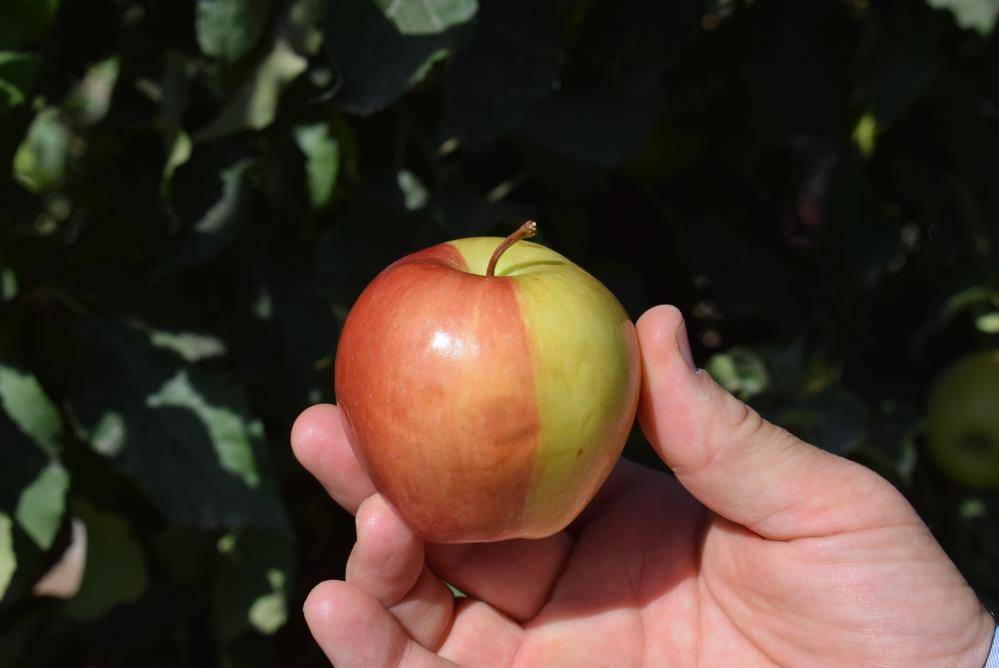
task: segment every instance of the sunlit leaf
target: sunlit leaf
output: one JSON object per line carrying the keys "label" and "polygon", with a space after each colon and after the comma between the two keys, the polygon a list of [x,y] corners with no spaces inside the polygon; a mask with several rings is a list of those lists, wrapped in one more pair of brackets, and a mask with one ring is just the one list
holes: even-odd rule
{"label": "sunlit leaf", "polygon": [[0,600],[4,596],[16,569],[17,562],[13,544],[13,524],[11,518],[3,512],[0,512]]}
{"label": "sunlit leaf", "polygon": [[250,443],[251,433],[257,437],[262,436],[262,426],[256,422],[245,423],[243,417],[230,409],[211,405],[192,384],[187,372],[182,370],[168,380],[155,392],[146,398],[146,405],[152,408],[171,407],[185,408],[197,415],[208,428],[209,436],[222,469],[241,478],[247,486],[254,488],[259,485],[259,476]]}
{"label": "sunlit leaf", "polygon": [[171,255],[165,257],[159,271],[164,275],[174,273],[188,266],[200,264],[215,258],[237,239],[250,218],[257,172],[257,162],[240,154],[234,156],[214,154],[211,150],[196,153],[175,172],[170,186],[178,215],[185,227],[185,235],[179,248]]}
{"label": "sunlit leaf", "polygon": [[457,23],[442,31],[424,34],[403,34],[378,5],[370,0],[342,0],[331,4],[327,22],[326,45],[335,70],[340,74],[342,85],[337,96],[343,107],[352,113],[369,114],[381,110],[396,100],[412,86],[421,81],[433,63],[445,56],[468,37],[470,22]]}
{"label": "sunlit leaf", "polygon": [[279,36],[272,48],[211,124],[195,134],[195,142],[224,137],[243,130],[260,130],[271,124],[276,116],[279,97],[286,86],[304,72],[307,66],[307,60],[296,52],[285,38]]}
{"label": "sunlit leaf", "polygon": [[70,94],[65,105],[68,112],[72,114],[80,125],[87,126],[95,124],[104,118],[110,108],[111,100],[120,70],[120,62],[118,56],[113,56],[102,61],[91,67]]}
{"label": "sunlit leaf", "polygon": [[164,166],[163,173],[163,187],[162,191],[165,197],[169,196],[172,177],[177,168],[187,162],[191,155],[193,143],[189,135],[183,129],[178,129],[170,146],[167,160]]}
{"label": "sunlit leaf", "polygon": [[9,301],[16,297],[18,289],[17,276],[12,267],[0,267],[0,301]]}
{"label": "sunlit leaf", "polygon": [[864,114],[857,122],[854,129],[852,137],[854,143],[865,157],[869,157],[874,153],[877,130],[877,123],[873,116],[869,114]]}
{"label": "sunlit leaf", "polygon": [[253,165],[251,161],[243,160],[224,170],[220,175],[223,187],[222,199],[211,207],[199,221],[194,226],[195,232],[207,235],[216,235],[229,226],[233,218],[238,214],[246,178]]}
{"label": "sunlit leaf", "polygon": [[65,498],[69,485],[69,474],[58,462],[52,461],[21,494],[16,511],[16,518],[18,523],[40,548],[47,549],[51,546],[61,524],[65,508]]}
{"label": "sunlit leaf", "polygon": [[945,328],[960,314],[972,309],[990,309],[982,317],[987,318],[985,322],[986,329],[990,326],[991,319],[987,316],[992,313],[991,308],[999,307],[999,290],[985,285],[977,285],[972,287],[964,288],[952,294],[944,300],[932,317],[927,320],[923,327],[914,333],[910,346],[914,352],[920,352],[928,342],[930,338]]}
{"label": "sunlit leaf", "polygon": [[202,51],[209,56],[218,57],[230,61],[235,61],[250,51],[260,38],[267,21],[271,4],[271,0],[198,0],[196,7],[195,29],[198,43]]}
{"label": "sunlit leaf", "polygon": [[400,170],[397,176],[397,180],[399,187],[403,194],[405,208],[409,211],[420,209],[425,206],[429,198],[429,193],[425,186],[415,174],[407,170]]}
{"label": "sunlit leaf", "polygon": [[294,130],[294,137],[297,145],[306,158],[306,173],[311,204],[316,209],[322,209],[329,201],[339,172],[340,160],[339,144],[336,138],[330,136],[328,126],[324,123],[297,126]]}
{"label": "sunlit leaf", "polygon": [[400,33],[414,35],[437,34],[451,27],[468,21],[475,16],[478,6],[477,0],[374,0],[375,4],[383,11],[385,16],[396,26]]}
{"label": "sunlit leaf", "polygon": [[706,364],[705,368],[715,379],[721,385],[744,400],[749,400],[766,391],[769,383],[769,377],[764,363],[761,357],[750,349],[743,347],[735,347],[725,352],[713,355]]}
{"label": "sunlit leaf", "polygon": [[58,411],[49,399],[35,377],[31,374],[0,364],[0,406],[25,434],[31,437],[37,445],[50,455],[56,455],[59,449],[59,437],[61,430],[61,419]]}
{"label": "sunlit leaf", "polygon": [[174,522],[206,527],[234,526],[285,527],[286,522],[265,457],[262,425],[248,414],[245,397],[223,377],[208,371],[186,366],[180,360],[152,347],[142,335],[122,326],[92,321],[79,323],[75,333],[77,355],[71,378],[70,400],[80,436],[146,493],[150,501]]}
{"label": "sunlit leaf", "polygon": [[288,612],[289,580],[293,572],[293,546],[285,536],[253,531],[227,534],[219,543],[219,554],[217,560],[219,575],[216,581],[215,598],[215,619],[222,637],[229,640],[251,629],[265,635],[272,634],[286,623]]}
{"label": "sunlit leaf", "polygon": [[991,33],[999,16],[999,0],[927,0],[928,4],[934,8],[949,10],[954,16],[956,23],[963,28],[974,29],[984,36]]}
{"label": "sunlit leaf", "polygon": [[65,497],[69,484],[69,475],[56,458],[60,447],[61,417],[49,400],[34,376],[0,363],[0,439],[5,449],[5,464],[0,470],[0,510],[13,517],[19,526],[40,549],[45,550],[51,546],[61,524],[64,512]]}
{"label": "sunlit leaf", "polygon": [[70,133],[60,117],[60,111],[54,108],[47,108],[40,111],[29,128],[27,135],[15,154],[13,167],[16,180],[35,193],[56,188],[63,184],[69,158],[68,145]]}
{"label": "sunlit leaf", "polygon": [[172,352],[187,362],[196,362],[225,355],[227,349],[225,343],[217,337],[209,334],[189,331],[172,331],[153,327],[138,321],[128,323],[146,335],[153,346]]}
{"label": "sunlit leaf", "polygon": [[984,333],[991,334],[999,333],[999,312],[991,312],[982,315],[976,318],[975,325],[978,330]]}

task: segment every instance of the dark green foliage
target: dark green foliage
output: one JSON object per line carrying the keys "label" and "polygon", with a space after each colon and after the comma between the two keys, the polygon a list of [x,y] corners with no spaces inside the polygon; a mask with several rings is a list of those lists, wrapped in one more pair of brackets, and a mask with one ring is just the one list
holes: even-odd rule
{"label": "dark green foliage", "polygon": [[[999,496],[949,481],[924,452],[927,390],[943,368],[962,354],[999,345],[999,43],[992,0],[858,1],[414,0],[17,0],[0,7],[0,529],[0,665],[325,665],[298,612],[307,591],[321,579],[341,576],[354,524],[293,461],[287,441],[292,421],[309,404],[332,400],[332,363],[339,327],[360,290],[381,268],[405,253],[452,237],[508,233],[527,216],[539,220],[542,240],[606,281],[635,317],[654,303],[676,303],[687,316],[696,359],[730,389],[769,417],[822,446],[870,465],[903,489],[988,605],[999,604]],[[90,558],[78,596],[68,601],[32,595],[32,588],[63,554],[78,523],[87,526]],[[637,430],[626,453],[661,466]]]}

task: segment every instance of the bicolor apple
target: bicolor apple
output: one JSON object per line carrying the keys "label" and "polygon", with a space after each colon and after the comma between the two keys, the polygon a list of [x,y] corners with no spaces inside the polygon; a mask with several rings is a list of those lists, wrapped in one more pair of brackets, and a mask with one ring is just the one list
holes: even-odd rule
{"label": "bicolor apple", "polygon": [[549,536],[566,527],[592,498],[616,464],[634,421],[640,385],[640,360],[635,328],[618,300],[597,279],[561,255],[541,245],[520,239],[534,231],[530,222],[508,238],[479,237],[451,241],[408,255],[383,270],[360,295],[344,323],[335,359],[335,391],[351,442],[377,488],[419,535],[433,542],[460,543]]}

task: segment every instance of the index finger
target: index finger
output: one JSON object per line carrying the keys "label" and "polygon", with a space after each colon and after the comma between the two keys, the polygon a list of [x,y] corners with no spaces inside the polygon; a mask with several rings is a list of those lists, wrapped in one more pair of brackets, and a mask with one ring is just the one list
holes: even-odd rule
{"label": "index finger", "polygon": [[[563,530],[552,536],[537,540],[510,540],[501,542],[445,545],[432,545],[427,553],[429,562],[435,573],[467,593],[495,607],[519,621],[533,617],[547,599],[571,552],[575,540]],[[297,420],[292,431],[292,447],[301,464],[315,476],[337,503],[352,513],[356,512],[362,501],[377,491],[349,443],[339,409],[332,405],[318,405],[307,409]]]}
{"label": "index finger", "polygon": [[345,432],[339,408],[331,404],[319,404],[306,409],[294,423],[291,434],[291,444],[296,458],[323,486],[333,499],[352,514],[356,514],[361,502],[376,492],[374,485],[353,451]]}

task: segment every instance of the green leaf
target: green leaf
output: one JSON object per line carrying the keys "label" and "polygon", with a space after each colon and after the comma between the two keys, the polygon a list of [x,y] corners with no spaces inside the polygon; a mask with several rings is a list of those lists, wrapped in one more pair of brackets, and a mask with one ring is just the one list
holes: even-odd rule
{"label": "green leaf", "polygon": [[12,267],[0,267],[0,301],[9,301],[16,297],[18,290],[17,276]]}
{"label": "green leaf", "polygon": [[927,0],[928,4],[937,9],[949,10],[953,15],[957,24],[963,28],[976,30],[983,36],[989,35],[993,29],[999,16],[999,0]]}
{"label": "green leaf", "polygon": [[877,123],[873,115],[867,113],[859,118],[854,128],[852,135],[853,143],[857,146],[861,153],[865,158],[869,158],[873,153],[875,148],[876,138],[878,130]]}
{"label": "green leaf", "polygon": [[232,640],[250,629],[265,635],[273,634],[287,622],[289,589],[294,567],[294,547],[287,536],[251,530],[226,535],[219,541],[216,585],[214,595],[216,625],[224,641]]}
{"label": "green leaf", "polygon": [[743,400],[747,401],[765,392],[769,385],[769,377],[763,360],[757,353],[745,347],[737,346],[725,352],[713,355],[708,361],[705,368],[719,384]]}
{"label": "green leaf", "polygon": [[429,198],[429,192],[423,183],[415,174],[408,170],[400,170],[397,175],[397,182],[400,190],[402,191],[404,199],[404,206],[407,211],[412,211],[421,209],[426,205]]}
{"label": "green leaf", "polygon": [[286,87],[307,69],[308,62],[300,52],[309,52],[310,47],[308,35],[315,30],[315,23],[320,19],[320,12],[313,0],[300,0],[291,6],[287,15],[282,21],[269,51],[261,60],[218,115],[210,124],[194,135],[195,142],[218,139],[245,130],[260,130],[270,125],[276,117],[279,98]]}
{"label": "green leaf", "polygon": [[101,617],[116,606],[136,601],[146,589],[149,577],[145,558],[142,549],[125,520],[118,513],[101,511],[88,501],[80,499],[73,503],[74,514],[84,522],[86,529],[86,551],[85,568],[79,592],[65,604],[64,612],[71,618],[82,621],[92,621]]}
{"label": "green leaf", "polygon": [[59,528],[64,512],[64,502],[69,483],[69,475],[56,459],[61,429],[61,418],[44,393],[33,375],[18,371],[8,366],[0,365],[0,441],[5,447],[5,464],[0,469],[0,511],[15,518],[19,527],[43,550],[50,548]]}
{"label": "green leaf", "polygon": [[385,108],[422,80],[432,65],[465,41],[470,33],[470,21],[450,25],[446,30],[423,34],[404,34],[379,6],[370,0],[342,0],[331,4],[327,24],[326,45],[334,67],[340,75],[342,83],[338,97],[343,108],[353,113],[367,115]]}
{"label": "green leaf", "polygon": [[250,442],[251,435],[262,436],[262,425],[258,422],[245,423],[243,417],[229,408],[212,406],[192,384],[187,371],[181,370],[154,393],[147,396],[146,405],[153,408],[168,407],[186,408],[198,416],[207,427],[209,436],[222,469],[238,477],[250,488],[258,488],[260,481]]}
{"label": "green leaf", "polygon": [[198,43],[202,51],[207,55],[234,62],[247,53],[255,46],[261,35],[268,19],[271,4],[271,0],[198,0],[196,8],[195,30]]}
{"label": "green leaf", "polygon": [[18,48],[36,41],[48,30],[59,8],[60,0],[5,0],[0,5],[0,49]]}
{"label": "green leaf", "polygon": [[65,105],[67,112],[73,115],[79,125],[85,127],[95,124],[104,118],[110,108],[112,97],[120,70],[120,61],[118,56],[112,56],[92,66],[73,90],[68,97]]}
{"label": "green leaf", "polygon": [[167,349],[172,351],[188,362],[194,362],[224,355],[226,350],[225,344],[218,338],[208,335],[191,332],[172,332],[160,330],[152,330],[150,334],[150,341],[154,347]]}
{"label": "green leaf", "polygon": [[70,376],[69,399],[80,436],[144,491],[151,502],[175,523],[206,527],[242,526],[249,525],[281,529],[288,526],[267,465],[262,424],[249,414],[244,394],[220,375],[182,363],[175,357],[153,348],[142,335],[124,326],[92,320],[79,321],[73,333],[76,355]]}
{"label": "green leaf", "polygon": [[385,16],[398,28],[400,33],[407,35],[417,35],[438,34],[453,26],[467,22],[474,17],[478,8],[478,0],[374,0],[375,4],[383,10]]}
{"label": "green leaf", "polygon": [[69,474],[57,461],[52,461],[21,494],[16,511],[16,518],[18,523],[40,548],[45,549],[51,547],[60,527],[65,508],[65,499],[69,486]]}
{"label": "green leaf", "polygon": [[[931,338],[946,327],[960,314],[970,309],[988,309],[984,317],[992,313],[991,308],[999,305],[999,290],[986,285],[976,285],[961,289],[948,296],[942,304],[920,329],[914,332],[910,346],[915,353],[919,353]],[[991,322],[989,318],[984,322],[987,328]]]}
{"label": "green leaf", "polygon": [[445,584],[455,598],[465,598],[468,596],[459,589],[450,583],[445,581]]}
{"label": "green leaf", "polygon": [[306,158],[306,172],[310,201],[314,209],[321,209],[329,202],[339,172],[340,158],[339,144],[336,138],[330,135],[328,126],[324,123],[308,125],[299,125],[294,128],[295,142]]}
{"label": "green leaf", "polygon": [[58,411],[48,398],[35,377],[31,374],[0,364],[0,405],[24,433],[32,438],[37,445],[50,455],[55,456],[60,448],[61,418]]}
{"label": "green leaf", "polygon": [[40,192],[57,188],[63,184],[69,158],[68,145],[71,133],[61,120],[59,110],[50,107],[40,111],[32,123],[24,140],[18,148],[14,158],[14,173],[17,180],[31,191]]}
{"label": "green leaf", "polygon": [[241,160],[220,173],[220,179],[222,183],[222,199],[214,204],[194,226],[195,232],[208,235],[217,235],[231,224],[231,220],[238,215],[241,204],[247,176],[254,163],[249,160]]}
{"label": "green leaf", "polygon": [[991,312],[978,316],[975,321],[976,328],[981,332],[989,334],[994,334],[999,333],[999,312]]}
{"label": "green leaf", "polygon": [[189,331],[171,331],[150,326],[140,321],[132,321],[127,324],[146,335],[152,346],[172,352],[187,362],[196,362],[226,355],[227,350],[225,342],[215,336],[209,334]]}
{"label": "green leaf", "polygon": [[13,538],[13,524],[10,517],[6,514],[0,511],[0,599],[3,598],[10,583],[17,565],[16,555],[14,551]]}
{"label": "green leaf", "polygon": [[278,40],[272,49],[211,124],[194,135],[195,141],[204,141],[224,137],[243,130],[260,130],[271,124],[276,116],[279,97],[286,86],[299,76],[307,68],[307,61],[301,56],[284,40]]}
{"label": "green leaf", "polygon": [[0,116],[14,107],[25,103],[36,79],[42,61],[37,54],[0,51]]}
{"label": "green leaf", "polygon": [[159,273],[164,275],[176,272],[189,266],[203,264],[215,258],[224,251],[239,237],[251,216],[258,163],[240,151],[237,155],[217,154],[210,149],[195,153],[193,157],[175,172],[171,186],[177,214],[186,229],[185,237],[176,252],[163,258]]}

